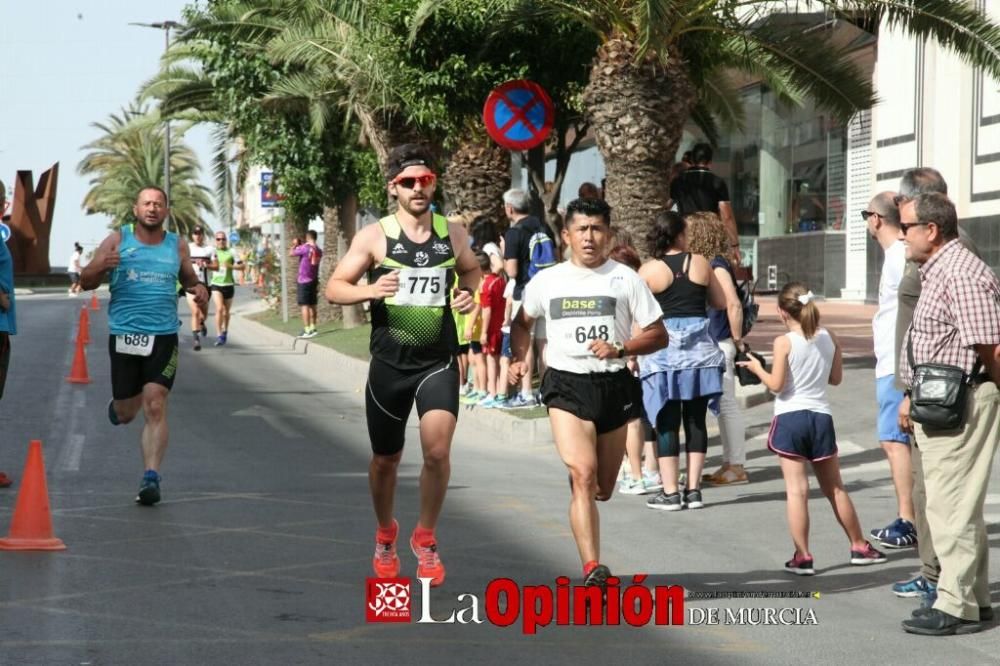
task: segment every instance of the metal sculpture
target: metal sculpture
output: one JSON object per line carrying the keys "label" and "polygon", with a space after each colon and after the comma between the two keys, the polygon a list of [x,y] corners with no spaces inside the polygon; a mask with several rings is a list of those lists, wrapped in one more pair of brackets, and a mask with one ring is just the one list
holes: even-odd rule
{"label": "metal sculpture", "polygon": [[17,172],[14,185],[13,204],[9,222],[12,233],[8,246],[13,257],[14,273],[22,275],[46,275],[50,274],[49,247],[56,196],[59,163],[55,164],[41,175],[36,188],[33,184],[33,175],[31,170],[22,170]]}

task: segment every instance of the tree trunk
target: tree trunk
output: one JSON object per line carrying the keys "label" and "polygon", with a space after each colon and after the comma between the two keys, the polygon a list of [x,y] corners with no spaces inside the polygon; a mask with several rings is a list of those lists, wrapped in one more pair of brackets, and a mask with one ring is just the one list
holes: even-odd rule
{"label": "tree trunk", "polygon": [[318,289],[319,293],[317,309],[317,323],[325,323],[338,320],[342,318],[340,306],[330,303],[323,294],[329,278],[340,258],[340,244],[343,233],[340,214],[338,208],[324,205],[322,214],[324,233],[324,239],[322,248],[323,254],[322,260],[320,265]]}
{"label": "tree trunk", "polygon": [[[582,122],[564,123],[556,122],[549,144],[531,149],[528,153],[528,177],[532,186],[532,195],[539,197],[544,221],[557,233],[561,233],[563,222],[562,217],[558,211],[561,193],[570,161],[574,152],[587,133],[589,126]],[[555,172],[552,181],[545,181],[545,159],[547,152],[555,151]],[[573,134],[572,139],[568,141],[571,130]],[[550,145],[554,136],[554,146]]]}
{"label": "tree trunk", "polygon": [[510,180],[510,153],[493,142],[483,134],[470,131],[463,136],[458,147],[452,155],[441,179],[441,185],[449,204],[449,213],[462,214],[471,220],[474,216],[484,216],[502,228],[504,220],[502,201],[503,193],[508,189]]}
{"label": "tree trunk", "polygon": [[[357,231],[358,199],[356,193],[349,193],[338,205],[338,210],[342,232],[338,246],[338,257],[344,257]],[[344,329],[354,328],[366,323],[365,311],[361,304],[341,307]]]}
{"label": "tree trunk", "polygon": [[[297,301],[297,279],[299,263],[299,258],[289,256],[291,251],[293,238],[303,238],[308,222],[301,219],[296,215],[287,210],[283,214],[283,235],[285,239],[284,255],[283,291],[288,307],[289,319],[293,319],[299,316]],[[280,244],[274,251],[281,252]]]}
{"label": "tree trunk", "polygon": [[644,256],[650,251],[646,240],[655,215],[667,209],[669,191],[668,176],[682,136],[683,127],[697,101],[697,93],[678,54],[671,52],[665,65],[651,52],[640,63],[634,58],[638,46],[617,34],[599,48],[584,94],[584,101],[606,169],[606,198],[612,209],[612,222],[630,231]]}

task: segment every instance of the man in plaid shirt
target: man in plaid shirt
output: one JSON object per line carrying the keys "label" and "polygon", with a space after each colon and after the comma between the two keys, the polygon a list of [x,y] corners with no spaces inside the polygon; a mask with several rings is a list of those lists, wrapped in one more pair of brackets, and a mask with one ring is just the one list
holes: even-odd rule
{"label": "man in plaid shirt", "polygon": [[[937,430],[911,422],[909,397],[900,406],[900,427],[914,430],[922,455],[927,497],[927,518],[941,567],[936,600],[931,609],[920,608],[902,625],[906,632],[928,635],[951,635],[977,632],[992,618],[988,580],[988,545],[983,509],[992,461],[1000,436],[1000,393],[996,387],[1000,374],[1000,282],[990,268],[959,242],[956,208],[943,193],[922,194],[901,205],[900,237],[905,241],[907,258],[919,262],[922,290],[904,346],[912,344],[914,364],[933,363],[956,366],[972,377],[964,425],[956,430]],[[912,385],[913,369],[907,353],[900,354],[900,375],[907,385]]]}

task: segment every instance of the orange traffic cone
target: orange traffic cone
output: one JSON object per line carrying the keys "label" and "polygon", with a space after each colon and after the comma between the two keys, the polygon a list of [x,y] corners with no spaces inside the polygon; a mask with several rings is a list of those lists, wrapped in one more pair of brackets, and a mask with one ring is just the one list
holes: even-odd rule
{"label": "orange traffic cone", "polygon": [[30,445],[8,537],[0,539],[0,550],[65,550],[66,546],[61,540],[55,537],[53,533],[41,441],[32,439]]}
{"label": "orange traffic cone", "polygon": [[92,292],[92,297],[89,305],[90,309],[95,311],[100,309],[99,303],[96,295],[96,291]]}
{"label": "orange traffic cone", "polygon": [[82,341],[83,344],[89,344],[90,340],[89,333],[89,312],[87,306],[83,306],[80,312],[78,332],[78,339]]}
{"label": "orange traffic cone", "polygon": [[82,384],[86,384],[90,383],[83,340],[78,336],[76,345],[76,349],[73,361],[70,376],[66,378],[69,383]]}

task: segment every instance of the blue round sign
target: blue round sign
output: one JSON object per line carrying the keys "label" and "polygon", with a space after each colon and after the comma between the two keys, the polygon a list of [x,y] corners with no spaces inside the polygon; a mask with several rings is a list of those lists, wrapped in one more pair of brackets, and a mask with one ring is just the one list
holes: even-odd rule
{"label": "blue round sign", "polygon": [[6,224],[0,221],[0,242],[6,243],[9,239],[11,235],[11,228]]}
{"label": "blue round sign", "polygon": [[229,240],[230,242],[235,244],[236,243],[240,240],[240,236],[239,235],[236,231],[232,231],[229,236]]}

